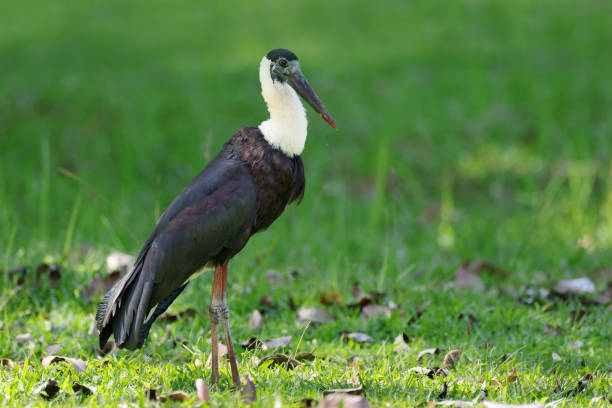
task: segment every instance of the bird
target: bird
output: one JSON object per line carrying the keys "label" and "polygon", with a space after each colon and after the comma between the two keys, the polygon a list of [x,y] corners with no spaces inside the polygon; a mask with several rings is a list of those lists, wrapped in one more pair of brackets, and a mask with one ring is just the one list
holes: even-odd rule
{"label": "bird", "polygon": [[219,381],[218,342],[220,322],[224,333],[233,385],[239,387],[240,379],[230,333],[229,310],[226,300],[228,261],[243,249],[252,235],[268,228],[281,214],[289,203],[301,203],[305,189],[304,165],[301,158],[307,135],[307,116],[299,95],[330,125],[338,131],[337,125],[303,74],[296,54],[286,49],[273,49],[260,60],[259,72],[262,94],[270,116],[257,126],[244,126],[225,143],[218,154],[171,203],[159,218],[136,259],[132,269],[107,292],[99,304],[96,315],[100,348],[104,346],[113,334],[117,347],[134,350],[142,347],[154,321],[163,314],[194,277],[207,268],[214,270],[209,311],[211,330],[211,386],[216,387]]}

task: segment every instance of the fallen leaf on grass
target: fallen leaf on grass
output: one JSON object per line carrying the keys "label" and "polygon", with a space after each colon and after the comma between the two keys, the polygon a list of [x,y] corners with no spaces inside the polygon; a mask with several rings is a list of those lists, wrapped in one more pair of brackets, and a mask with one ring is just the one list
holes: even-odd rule
{"label": "fallen leaf on grass", "polygon": [[276,307],[276,303],[275,302],[270,296],[266,295],[265,295],[260,298],[260,305],[261,305],[270,309],[274,309]]}
{"label": "fallen leaf on grass", "polygon": [[366,318],[373,318],[381,316],[389,317],[393,311],[388,307],[372,304],[368,304],[362,308],[362,315]]}
{"label": "fallen leaf on grass", "polygon": [[362,396],[354,395],[344,394],[331,394],[324,397],[318,405],[317,408],[370,408],[370,404]]}
{"label": "fallen leaf on grass", "polygon": [[518,379],[516,368],[514,368],[512,373],[510,373],[507,377],[505,381],[505,384],[508,384],[516,382]]}
{"label": "fallen leaf on grass", "polygon": [[91,395],[96,393],[96,387],[91,386],[75,382],[72,387],[72,388],[75,393],[77,392],[81,392],[85,395]]}
{"label": "fallen leaf on grass", "polygon": [[59,266],[53,264],[49,264],[43,263],[38,266],[36,272],[36,279],[38,282],[43,274],[48,274],[48,280],[51,287],[55,287],[59,282],[61,278],[61,274]]}
{"label": "fallen leaf on grass", "polygon": [[357,332],[351,332],[353,333],[343,334],[342,338],[343,337],[350,339],[357,343],[373,343],[373,341],[372,337],[365,333]]}
{"label": "fallen leaf on grass", "polygon": [[590,373],[584,375],[579,379],[577,384],[576,387],[569,390],[564,393],[563,394],[564,397],[567,397],[575,395],[582,392],[586,389],[588,382],[592,381],[594,377],[596,374],[596,372],[592,374]]}
{"label": "fallen leaf on grass", "polygon": [[7,358],[4,358],[0,359],[0,366],[7,367],[10,369],[12,369],[15,367],[15,363],[11,360]]}
{"label": "fallen leaf on grass", "polygon": [[108,270],[112,272],[116,271],[120,273],[125,273],[132,268],[135,261],[135,258],[131,255],[123,253],[115,251],[106,256],[106,266]]}
{"label": "fallen leaf on grass", "polygon": [[581,348],[584,344],[583,342],[579,340],[577,340],[570,342],[568,345],[568,347],[570,350],[573,349]]}
{"label": "fallen leaf on grass", "polygon": [[450,351],[446,354],[444,358],[443,363],[446,368],[454,368],[457,364],[459,360],[461,354],[462,353],[458,350],[455,349]]}
{"label": "fallen leaf on grass", "polygon": [[157,401],[157,393],[161,390],[161,386],[155,386],[157,387],[149,388],[145,393],[149,401]]}
{"label": "fallen leaf on grass", "polygon": [[16,286],[19,287],[23,286],[26,276],[29,271],[28,267],[24,265],[19,266],[7,269],[5,272],[7,274],[9,282],[16,279]]}
{"label": "fallen leaf on grass", "polygon": [[561,361],[562,359],[557,353],[553,352],[552,352],[551,356],[553,361]]}
{"label": "fallen leaf on grass", "polygon": [[481,278],[478,276],[481,271],[487,271],[493,275],[496,275],[502,277],[509,275],[509,273],[503,269],[489,262],[483,261],[465,261],[457,270],[455,274],[455,286],[460,287],[471,287],[477,290],[485,290],[485,285]]}
{"label": "fallen leaf on grass", "polygon": [[301,362],[296,359],[281,353],[277,353],[268,356],[261,360],[257,367],[260,367],[269,362],[271,362],[268,367],[272,368],[278,366],[291,370],[296,367],[302,364]]}
{"label": "fallen leaf on grass", "polygon": [[42,359],[42,367],[47,368],[52,364],[59,362],[65,362],[73,366],[75,370],[79,373],[85,372],[88,363],[82,360],[68,357],[50,355],[52,356],[47,356]]}
{"label": "fallen leaf on grass", "polygon": [[312,352],[308,352],[302,351],[303,352],[299,352],[293,357],[297,360],[301,362],[308,361],[314,361],[316,357]]}
{"label": "fallen leaf on grass", "polygon": [[418,353],[417,358],[416,357],[417,362],[420,362],[424,356],[429,355],[435,355],[439,354],[439,349],[437,348],[427,348],[429,349],[425,349]]}
{"label": "fallen leaf on grass", "polygon": [[398,353],[405,350],[409,348],[408,344],[410,340],[408,335],[404,332],[401,332],[394,340],[394,346],[395,344],[394,350],[397,354]]}
{"label": "fallen leaf on grass", "polygon": [[268,349],[267,345],[258,338],[256,337],[252,337],[247,340],[239,343],[245,350],[255,350],[259,349],[262,350],[266,350]]}
{"label": "fallen leaf on grass", "polygon": [[449,373],[447,370],[440,368],[414,367],[408,370],[408,372],[412,372],[420,375],[429,377],[431,379],[435,378],[433,376],[447,377]]}
{"label": "fallen leaf on grass", "polygon": [[307,307],[305,308],[301,308],[298,312],[298,320],[302,322],[310,321],[314,323],[331,323],[334,319],[333,315],[323,309],[315,307]]}
{"label": "fallen leaf on grass", "polygon": [[443,385],[443,389],[439,395],[438,394],[438,399],[442,400],[446,398],[448,389],[448,386],[446,382]]}
{"label": "fallen leaf on grass", "polygon": [[32,340],[32,337],[30,333],[24,333],[20,334],[17,334],[15,338],[18,344],[20,345],[24,343],[29,342]]}
{"label": "fallen leaf on grass", "polygon": [[96,294],[102,296],[111,289],[120,278],[122,273],[117,270],[115,270],[104,276],[102,276],[99,274],[92,280],[88,283],[87,289],[83,288],[82,293],[83,298],[88,302],[92,301]]}
{"label": "fallen leaf on grass", "polygon": [[195,386],[197,393],[198,398],[200,401],[209,402],[210,398],[210,391],[208,386],[204,380],[200,378],[199,378],[195,380]]}
{"label": "fallen leaf on grass", "polygon": [[182,391],[175,391],[165,395],[159,397],[159,398],[163,403],[167,400],[182,402],[189,400],[191,397],[186,393]]}
{"label": "fallen leaf on grass", "polygon": [[599,304],[600,305],[604,305],[604,306],[609,304],[612,303],[612,281],[608,283],[608,286],[606,290],[600,294],[594,299],[595,303]]}
{"label": "fallen leaf on grass", "polygon": [[357,387],[341,389],[334,389],[324,390],[323,392],[323,396],[326,396],[332,394],[339,394],[360,395],[364,395],[365,391],[363,384],[361,384]]}
{"label": "fallen leaf on grass", "polygon": [[590,293],[594,292],[595,288],[594,284],[589,278],[585,277],[575,279],[567,280],[563,280],[557,283],[553,289],[556,293],[561,294],[579,294]]}
{"label": "fallen leaf on grass", "polygon": [[290,335],[267,340],[265,341],[265,345],[266,345],[268,349],[270,349],[289,346],[290,345],[292,340],[292,336]]}
{"label": "fallen leaf on grass", "polygon": [[248,324],[248,331],[252,331],[256,329],[261,326],[263,319],[263,318],[260,312],[256,309],[252,311]]}
{"label": "fallen leaf on grass", "polygon": [[251,404],[257,401],[257,393],[256,388],[250,376],[247,373],[243,378],[241,382],[243,383],[243,387],[241,391],[241,399],[246,405]]}
{"label": "fallen leaf on grass", "polygon": [[319,300],[321,304],[322,304],[326,306],[338,306],[343,304],[343,298],[342,294],[338,291],[334,291],[330,292],[326,292],[321,295]]}
{"label": "fallen leaf on grass", "polygon": [[55,395],[59,392],[60,388],[57,383],[57,381],[53,379],[49,379],[38,387],[35,391],[35,393],[39,393],[42,398],[49,400],[55,397]]}
{"label": "fallen leaf on grass", "polygon": [[553,326],[549,324],[546,324],[546,328],[544,331],[545,333],[555,335],[559,335],[563,332],[563,328],[557,325]]}
{"label": "fallen leaf on grass", "polygon": [[271,269],[267,271],[266,271],[264,276],[267,282],[272,285],[282,285],[284,282],[284,276],[279,272],[275,270]]}

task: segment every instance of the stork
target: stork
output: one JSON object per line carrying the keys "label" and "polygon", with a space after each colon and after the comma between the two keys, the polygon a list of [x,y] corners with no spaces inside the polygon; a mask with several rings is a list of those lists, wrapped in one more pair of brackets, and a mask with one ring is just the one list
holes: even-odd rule
{"label": "stork", "polygon": [[142,346],[155,319],[163,313],[185,288],[192,277],[205,266],[215,268],[209,312],[211,329],[211,386],[218,385],[218,325],[220,321],[225,337],[233,384],[239,386],[240,380],[231,337],[226,296],[228,261],[242,249],[252,235],[269,227],[289,203],[302,201],[305,186],[304,169],[300,155],[303,151],[307,133],[306,113],[298,94],[307,102],[336,130],[336,124],[302,73],[296,55],[287,49],[274,49],[261,59],[259,71],[262,93],[270,114],[269,118],[256,127],[244,127],[227,142],[218,154],[173,201],[160,217],[141,250],[132,269],[105,295],[98,308],[96,317],[100,347],[104,346],[112,334],[118,347],[133,350]]}

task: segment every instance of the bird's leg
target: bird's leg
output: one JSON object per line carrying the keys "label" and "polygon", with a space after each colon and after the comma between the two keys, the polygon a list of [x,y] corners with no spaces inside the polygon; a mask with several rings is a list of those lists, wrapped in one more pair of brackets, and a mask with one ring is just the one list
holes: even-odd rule
{"label": "bird's leg", "polygon": [[218,383],[218,325],[220,319],[221,321],[225,335],[233,382],[234,386],[238,387],[240,384],[239,377],[229,326],[229,311],[226,301],[227,271],[227,261],[224,265],[215,265],[211,305],[209,310],[211,322],[212,367],[211,380],[211,385],[215,387]]}
{"label": "bird's leg", "polygon": [[229,323],[229,308],[227,307],[226,300],[225,292],[227,281],[227,267],[228,263],[226,261],[222,267],[223,287],[224,291],[223,296],[223,304],[222,323],[223,329],[225,336],[228,355],[232,376],[233,384],[236,388],[240,386],[240,379],[238,371],[237,364],[233,347]]}

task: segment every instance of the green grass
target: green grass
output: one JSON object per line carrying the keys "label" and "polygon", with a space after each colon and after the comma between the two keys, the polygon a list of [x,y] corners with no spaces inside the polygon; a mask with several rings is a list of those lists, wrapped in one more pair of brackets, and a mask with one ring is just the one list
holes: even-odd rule
{"label": "green grass", "polygon": [[[266,351],[240,353],[240,371],[254,378],[261,407],[298,405],[301,398],[321,399],[323,389],[347,387],[358,371],[347,366],[347,358],[359,354],[365,368],[358,373],[373,406],[410,406],[436,399],[448,382],[447,399],[471,400],[478,397],[486,379],[487,399],[511,403],[563,400],[564,406],[586,406],[593,397],[612,398],[612,318],[610,306],[581,305],[578,299],[523,302],[530,289],[550,288],[560,279],[589,276],[601,293],[612,278],[612,67],[610,2],[529,1],[393,2],[252,2],[216,3],[148,1],[94,3],[70,0],[59,3],[30,1],[0,4],[0,264],[3,270],[25,264],[31,269],[22,290],[3,272],[0,282],[0,357],[27,361],[23,368],[0,368],[0,404],[12,406],[146,404],[145,390],[161,384],[167,392],[182,389],[195,398],[194,379],[209,379],[208,357],[210,274],[196,280],[170,309],[196,308],[197,317],[172,324],[172,335],[188,341],[187,346],[155,345],[164,336],[164,324],[156,324],[143,351],[98,358],[95,337],[87,334],[97,300],[86,302],[80,291],[99,273],[105,274],[104,256],[113,249],[137,254],[159,214],[241,125],[256,125],[267,116],[257,80],[258,61],[270,48],[287,47],[299,54],[302,69],[341,128],[336,133],[310,111],[309,137],[304,155],[307,182],[306,195],[300,207],[290,207],[269,230],[255,237],[230,264],[229,302],[235,340],[293,335],[287,354],[299,349],[314,352],[319,358],[292,371],[256,367]],[[353,281],[365,291],[380,291],[406,312],[366,320],[351,308],[331,307],[335,322],[304,328],[288,305],[290,295],[298,307],[317,305],[322,294],[339,290],[348,304]],[[447,287],[462,261],[483,258],[511,272],[508,277],[485,276],[485,291]],[[443,351],[426,365],[441,365],[444,352],[457,347],[463,355],[450,377],[429,379],[408,372],[420,350],[433,346]],[[90,361],[82,374],[61,363],[44,369],[40,361],[50,343],[60,343],[60,354]],[[255,332],[247,331],[248,316],[265,293],[278,303]],[[223,367],[220,391],[212,394],[211,406],[233,406],[241,396],[230,388],[227,367]],[[36,283],[36,266],[43,261],[59,263],[63,277],[53,289],[45,278]],[[63,391],[49,403],[33,392],[44,380],[55,377]],[[263,276],[268,269],[300,272],[281,286],[271,286]],[[367,332],[375,343],[361,346],[341,339],[342,330]],[[97,387],[97,394],[87,397],[70,390],[74,380]],[[411,337],[407,349],[394,353],[393,339],[403,331]],[[581,392],[571,393],[581,376],[598,372]],[[515,369],[519,380],[492,388],[490,380],[504,381]],[[15,342],[19,333],[31,333],[34,347]],[[479,322],[468,329],[459,315],[472,314]],[[546,324],[564,327],[560,335],[546,334]],[[575,323],[571,314],[584,309],[588,313]],[[411,320],[420,306],[423,315]],[[552,361],[553,351],[564,360]]]}

